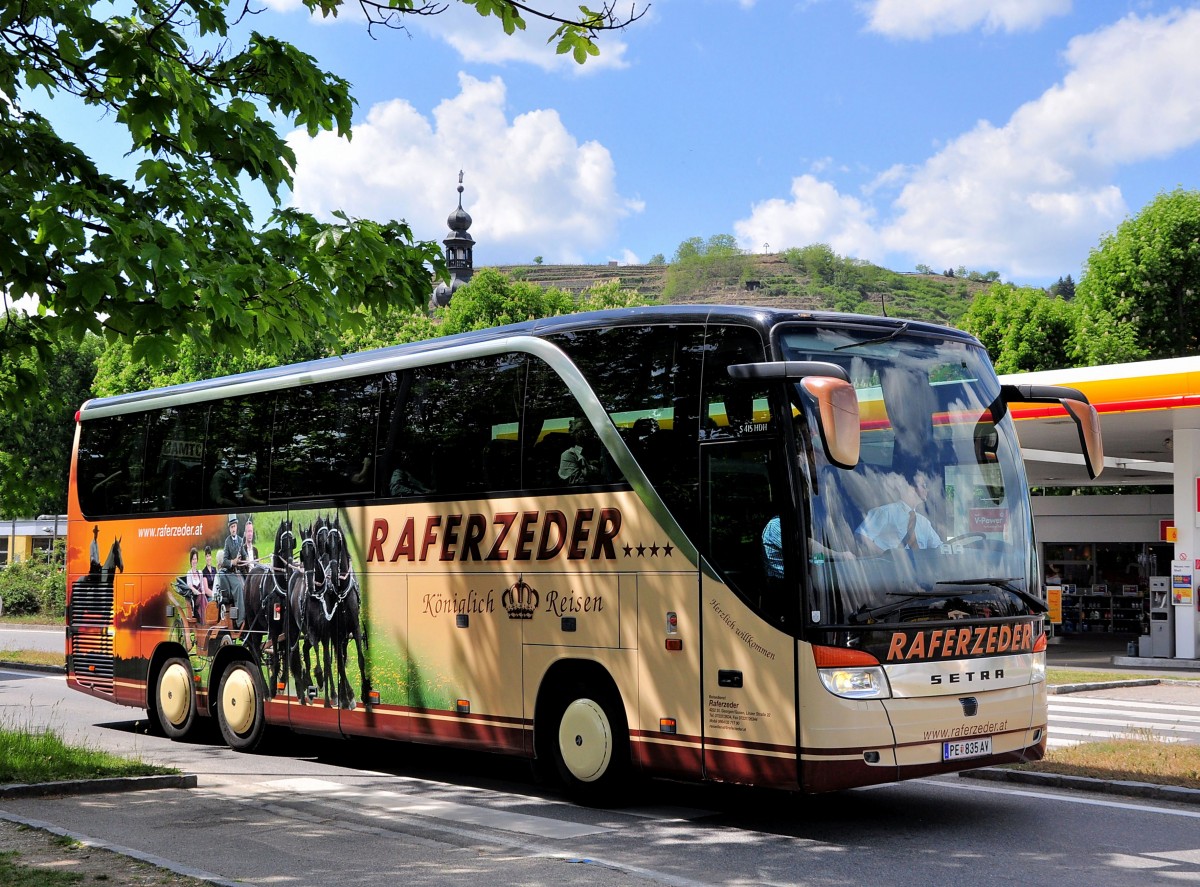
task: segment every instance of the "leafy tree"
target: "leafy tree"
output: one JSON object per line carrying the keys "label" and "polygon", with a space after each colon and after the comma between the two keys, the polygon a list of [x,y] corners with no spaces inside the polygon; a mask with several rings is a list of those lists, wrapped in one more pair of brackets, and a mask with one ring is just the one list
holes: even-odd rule
{"label": "leafy tree", "polygon": [[[49,373],[36,401],[26,411],[22,422],[13,421],[10,415],[0,415],[0,513],[15,515],[59,514],[65,511],[68,468],[75,428],[74,413],[90,394],[101,344],[97,337],[88,335],[78,344],[67,338],[52,344],[51,355],[54,371]],[[26,318],[12,317],[7,322],[17,324],[30,322]],[[31,358],[27,356],[22,359],[23,367],[32,371]]]}
{"label": "leafy tree", "polygon": [[663,293],[668,298],[678,298],[702,291],[709,282],[716,282],[731,285],[744,281],[750,266],[750,259],[737,245],[736,238],[729,234],[717,234],[705,239],[693,237],[681,242],[669,267]]}
{"label": "leafy tree", "polygon": [[543,256],[535,256],[533,260],[535,265],[541,265],[543,262]]}
{"label": "leafy tree", "polygon": [[494,269],[484,269],[475,273],[468,284],[458,290],[448,306],[439,313],[442,320],[440,334],[451,334],[567,313],[575,310],[575,304],[569,293],[556,288],[544,288],[533,282],[515,280]]}
{"label": "leafy tree", "polygon": [[666,264],[664,255],[661,253],[657,253],[650,257],[647,263],[649,265],[662,265]]}
{"label": "leafy tree", "polygon": [[[361,324],[396,305],[422,305],[431,273],[446,273],[438,245],[415,241],[407,224],[335,217],[329,222],[282,206],[281,197],[291,185],[296,159],[280,131],[297,127],[349,136],[353,104],[349,84],[288,43],[250,29],[254,10],[248,0],[30,0],[0,5],[0,153],[8,165],[0,187],[0,395],[5,424],[30,433],[61,342],[95,335],[129,344],[128,360],[155,366],[171,359],[187,341],[213,356],[254,348],[280,355],[300,341],[336,342],[340,330]],[[77,101],[124,132],[137,169],[130,180],[107,172],[80,148],[62,138],[39,106],[43,92],[49,101]],[[555,48],[580,62],[597,53],[596,35],[640,17],[617,18],[610,4],[565,19],[512,0],[457,0],[498,21],[508,35],[525,27],[525,15],[556,22]],[[435,14],[447,7],[419,0],[359,1],[370,27],[403,27],[404,15]],[[247,189],[264,192],[276,208],[262,225],[252,218]],[[17,323],[9,302],[26,295],[37,299],[38,312]],[[303,0],[310,11],[336,16],[348,0]],[[17,471],[0,475],[0,501],[10,501]]]}
{"label": "leafy tree", "polygon": [[998,283],[979,293],[961,319],[961,327],[976,336],[988,351],[998,371],[1002,373],[1024,372],[1072,366],[1071,345],[1078,313],[1074,304],[1051,296],[1039,288],[1021,288],[1005,283]]}
{"label": "leafy tree", "polygon": [[915,269],[918,273],[930,275],[935,273],[931,267],[925,264],[916,264]]}
{"label": "leafy tree", "polygon": [[1093,250],[1076,289],[1076,301],[1082,308],[1074,343],[1075,352],[1082,363],[1095,364],[1196,354],[1200,338],[1200,191],[1177,190],[1160,194],[1137,215],[1125,221]]}
{"label": "leafy tree", "polygon": [[821,242],[800,248],[788,248],[783,254],[787,262],[809,276],[815,281],[828,285],[833,284],[838,270],[845,261],[828,245]]}

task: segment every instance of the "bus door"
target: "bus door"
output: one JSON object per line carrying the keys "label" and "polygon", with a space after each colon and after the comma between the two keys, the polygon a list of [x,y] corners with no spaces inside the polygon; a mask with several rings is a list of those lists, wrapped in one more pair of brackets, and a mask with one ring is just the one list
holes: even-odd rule
{"label": "bus door", "polygon": [[[701,446],[705,538],[701,549],[707,564],[700,577],[703,645],[702,680],[705,776],[711,780],[789,786],[797,785],[795,677],[795,645],[788,631],[798,619],[796,581],[786,578],[787,543],[795,528],[776,436],[708,441]],[[773,554],[764,549],[764,538],[783,541]]]}

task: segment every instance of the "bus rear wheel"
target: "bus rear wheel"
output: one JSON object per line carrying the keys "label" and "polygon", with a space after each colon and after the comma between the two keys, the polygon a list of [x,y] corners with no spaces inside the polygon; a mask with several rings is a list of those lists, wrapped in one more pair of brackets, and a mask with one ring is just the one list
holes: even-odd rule
{"label": "bus rear wheel", "polygon": [[196,719],[196,698],[189,659],[182,657],[173,657],[165,662],[159,671],[155,683],[153,712],[164,735],[174,740],[182,739],[191,731]]}
{"label": "bus rear wheel", "polygon": [[546,743],[559,777],[572,797],[584,803],[595,805],[611,804],[615,799],[617,790],[628,772],[629,754],[628,730],[620,701],[614,692],[602,688],[575,686],[559,694],[551,711],[550,728],[552,732]]}
{"label": "bus rear wheel", "polygon": [[221,678],[217,699],[217,718],[222,735],[227,744],[236,751],[252,752],[260,744],[265,728],[264,701],[266,694],[262,676],[254,665],[246,661],[238,661],[230,665]]}

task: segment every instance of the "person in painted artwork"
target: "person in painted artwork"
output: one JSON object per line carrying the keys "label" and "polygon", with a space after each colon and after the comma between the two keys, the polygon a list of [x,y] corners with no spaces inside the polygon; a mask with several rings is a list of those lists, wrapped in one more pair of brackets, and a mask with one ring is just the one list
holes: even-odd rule
{"label": "person in painted artwork", "polygon": [[199,622],[203,622],[207,598],[205,592],[205,582],[198,565],[199,557],[198,549],[192,546],[189,557],[189,569],[186,575],[186,583],[193,613],[193,618]]}
{"label": "person in painted artwork", "polygon": [[244,542],[238,534],[239,526],[237,514],[230,514],[228,518],[229,534],[222,548],[219,558],[217,575],[218,593],[221,604],[226,608],[233,606],[236,610],[238,627],[244,619],[244,578],[242,572],[245,565]]}
{"label": "person in painted artwork", "polygon": [[95,574],[99,574],[102,566],[100,558],[98,542],[98,536],[99,530],[98,525],[93,527],[93,536],[89,550],[89,572]]}

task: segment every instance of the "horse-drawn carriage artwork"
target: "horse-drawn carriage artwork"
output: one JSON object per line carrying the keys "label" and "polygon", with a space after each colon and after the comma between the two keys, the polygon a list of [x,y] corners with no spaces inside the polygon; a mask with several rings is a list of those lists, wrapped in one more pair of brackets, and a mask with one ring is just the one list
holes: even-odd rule
{"label": "horse-drawn carriage artwork", "polygon": [[[327,707],[355,709],[359,701],[369,702],[370,685],[366,657],[366,635],[363,629],[361,589],[353,566],[349,541],[338,518],[317,517],[298,529],[293,519],[281,519],[275,533],[273,552],[266,561],[228,567],[212,596],[201,596],[202,604],[185,576],[177,577],[171,590],[175,603],[176,630],[190,654],[211,660],[223,645],[241,643],[265,672],[268,696],[292,691],[302,705],[322,699]],[[349,641],[354,640],[362,694],[357,698],[348,675]],[[241,607],[234,592],[241,585]]]}

